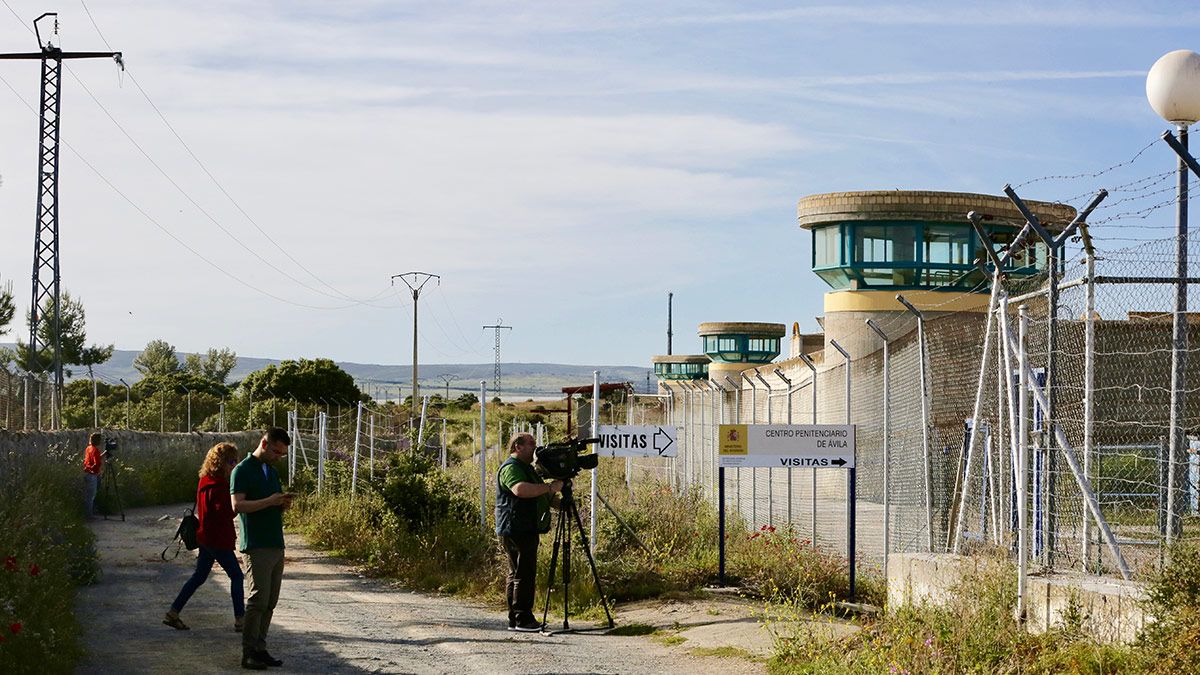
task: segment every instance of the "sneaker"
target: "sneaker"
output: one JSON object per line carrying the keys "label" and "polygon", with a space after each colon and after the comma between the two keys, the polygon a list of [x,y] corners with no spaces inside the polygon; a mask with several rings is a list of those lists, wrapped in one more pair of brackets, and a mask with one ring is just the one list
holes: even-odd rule
{"label": "sneaker", "polygon": [[530,617],[526,617],[517,622],[513,630],[520,632],[539,632],[543,630],[544,624],[538,621],[531,616]]}
{"label": "sneaker", "polygon": [[268,668],[267,664],[263,662],[254,654],[245,654],[242,659],[241,666],[243,669],[258,670],[265,670]]}
{"label": "sneaker", "polygon": [[254,653],[253,656],[259,661],[268,666],[278,667],[283,665],[283,661],[273,657],[265,650],[261,650]]}
{"label": "sneaker", "polygon": [[162,623],[178,630],[191,630],[180,618],[178,613],[173,610],[167,612]]}
{"label": "sneaker", "polygon": [[238,633],[242,633],[244,629],[244,616],[242,617],[235,617],[234,627],[234,631]]}
{"label": "sneaker", "polygon": [[508,628],[510,631],[515,629],[517,622],[516,616],[510,613],[508,620]]}

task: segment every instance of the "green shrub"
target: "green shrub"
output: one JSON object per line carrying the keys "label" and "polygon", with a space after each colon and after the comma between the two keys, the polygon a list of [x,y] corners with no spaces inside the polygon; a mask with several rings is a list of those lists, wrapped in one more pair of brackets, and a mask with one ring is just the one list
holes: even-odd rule
{"label": "green shrub", "polygon": [[[399,453],[377,468],[374,482],[360,475],[359,494],[351,497],[348,485],[338,478],[346,469],[344,461],[326,461],[326,481],[321,495],[306,493],[289,513],[289,523],[303,531],[312,544],[355,560],[372,572],[400,580],[411,588],[483,595],[495,592],[499,571],[493,533],[478,527],[476,506],[463,496],[464,488],[442,472],[430,459]],[[311,479],[299,472],[301,486],[312,486]]]}
{"label": "green shrub", "polygon": [[373,486],[390,510],[413,533],[429,532],[444,521],[467,522],[477,513],[477,506],[464,496],[465,490],[439,469],[439,465],[431,459],[418,454],[401,453],[392,456],[387,463],[382,476]]}
{"label": "green shrub", "polygon": [[1162,672],[1200,672],[1200,545],[1195,542],[1183,542],[1173,547],[1168,564],[1148,582],[1145,610],[1153,619],[1136,641],[1147,669]]}

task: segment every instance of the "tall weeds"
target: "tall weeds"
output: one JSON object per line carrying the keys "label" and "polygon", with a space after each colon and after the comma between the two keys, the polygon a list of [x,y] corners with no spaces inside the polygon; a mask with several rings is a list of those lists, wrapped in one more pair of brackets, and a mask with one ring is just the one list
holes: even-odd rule
{"label": "tall weeds", "polygon": [[42,455],[12,453],[0,458],[0,571],[0,673],[70,672],[81,653],[78,624],[73,613],[77,585],[91,582],[98,572],[93,535],[83,522],[82,499],[82,472],[74,458],[53,449]]}

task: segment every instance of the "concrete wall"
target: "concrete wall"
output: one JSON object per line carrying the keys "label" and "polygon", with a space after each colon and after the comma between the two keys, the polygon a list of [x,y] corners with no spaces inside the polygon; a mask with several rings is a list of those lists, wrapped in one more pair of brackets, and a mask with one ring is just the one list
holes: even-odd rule
{"label": "concrete wall", "polygon": [[[1142,584],[1067,572],[1048,575],[1030,575],[1027,589],[1027,625],[1030,631],[1040,633],[1063,623],[1063,615],[1074,602],[1084,616],[1082,628],[1085,634],[1102,641],[1127,643],[1133,640],[1149,619],[1143,611],[1144,589]],[[976,557],[947,554],[916,553],[912,554],[891,554],[888,566],[888,605],[893,608],[908,604],[943,604],[950,598],[954,588],[967,575],[977,573],[986,561]]]}
{"label": "concrete wall", "polygon": [[[182,453],[200,455],[219,442],[232,442],[245,452],[250,452],[261,436],[262,431],[235,432],[222,434],[214,433],[167,433],[109,430],[102,433],[107,437],[117,440],[119,447],[117,454],[120,459],[139,458],[150,458],[158,455]],[[0,459],[14,453],[18,455],[38,453],[62,457],[77,456],[81,465],[90,430],[71,430],[51,432],[38,431],[18,432],[0,430]]]}

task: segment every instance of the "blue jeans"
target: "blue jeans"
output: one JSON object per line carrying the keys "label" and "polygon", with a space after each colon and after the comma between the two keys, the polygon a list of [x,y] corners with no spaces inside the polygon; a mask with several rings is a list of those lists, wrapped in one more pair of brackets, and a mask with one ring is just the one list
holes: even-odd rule
{"label": "blue jeans", "polygon": [[214,561],[220,564],[230,580],[231,594],[235,617],[241,617],[245,615],[244,602],[243,573],[233,550],[216,550],[200,544],[196,568],[193,574],[184,585],[172,604],[172,608],[176,613],[180,612],[197,589],[206,582],[213,565]]}
{"label": "blue jeans", "polygon": [[84,472],[85,486],[85,510],[86,516],[90,518],[94,515],[94,504],[97,493],[100,476]]}

